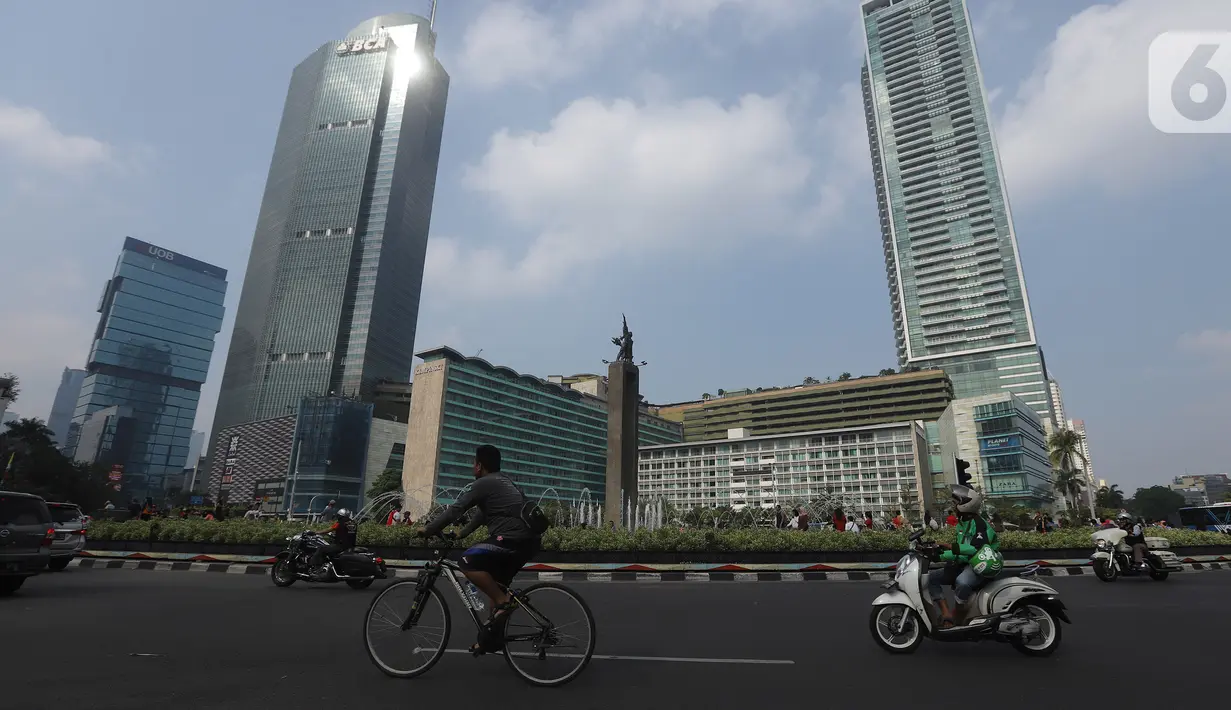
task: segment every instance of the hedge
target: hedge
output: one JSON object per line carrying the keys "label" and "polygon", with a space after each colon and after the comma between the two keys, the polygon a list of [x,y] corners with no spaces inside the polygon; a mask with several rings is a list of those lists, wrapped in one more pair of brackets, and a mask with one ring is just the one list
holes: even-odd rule
{"label": "hedge", "polygon": [[[907,532],[866,531],[858,534],[830,531],[800,531],[763,528],[749,529],[663,528],[653,531],[641,529],[633,531],[573,527],[549,529],[543,537],[544,551],[578,552],[597,551],[662,552],[800,552],[905,550],[907,543]],[[248,544],[283,544],[285,538],[308,527],[319,530],[327,526],[299,522],[236,520],[220,521],[161,519],[150,521],[93,521],[88,528],[88,539],[104,541],[150,541],[192,543],[207,545]],[[999,534],[1002,550],[1079,548],[1092,547],[1090,528],[1070,528],[1046,533],[1007,531]],[[359,526],[358,544],[373,547],[421,548],[431,546],[413,535],[414,528],[366,523]],[[1220,533],[1151,528],[1148,534],[1168,539],[1173,546],[1229,545],[1231,538]],[[453,542],[454,547],[483,539],[486,532],[481,529],[465,541]],[[930,532],[928,536],[949,541],[953,531]]]}

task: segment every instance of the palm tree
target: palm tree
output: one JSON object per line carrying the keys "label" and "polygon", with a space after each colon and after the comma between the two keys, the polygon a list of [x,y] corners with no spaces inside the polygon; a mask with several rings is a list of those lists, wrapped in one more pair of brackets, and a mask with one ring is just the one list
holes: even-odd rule
{"label": "palm tree", "polygon": [[[1078,461],[1082,462],[1082,471],[1089,465],[1081,449],[1082,440],[1080,435],[1069,429],[1062,429],[1052,434],[1048,440],[1049,456],[1053,468],[1057,473],[1055,479],[1055,487],[1067,495],[1072,495],[1074,504],[1086,484],[1084,473],[1080,473],[1075,465]],[[1095,519],[1094,500],[1090,498],[1090,517]]]}
{"label": "palm tree", "polygon": [[1075,508],[1079,497],[1085,487],[1085,481],[1080,471],[1055,469],[1054,474],[1054,480],[1053,485],[1056,491],[1061,495]]}

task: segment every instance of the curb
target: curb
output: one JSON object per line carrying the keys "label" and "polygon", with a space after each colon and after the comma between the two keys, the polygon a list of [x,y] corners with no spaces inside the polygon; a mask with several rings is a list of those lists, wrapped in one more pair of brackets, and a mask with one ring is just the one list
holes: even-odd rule
{"label": "curb", "polygon": [[[676,571],[651,572],[629,571],[601,572],[575,571],[524,571],[516,576],[519,581],[608,582],[779,582],[888,580],[893,572],[873,571],[743,572],[718,571],[698,572]],[[262,563],[173,561],[144,559],[140,560],[81,557],[71,561],[69,567],[88,569],[114,569],[203,572],[249,575],[268,575],[272,566]],[[1041,567],[1036,574],[1041,577],[1094,576],[1089,567],[1075,566]],[[1185,563],[1177,573],[1186,573],[1215,570],[1231,570],[1231,563],[1198,563]],[[416,578],[419,570],[405,566],[390,567],[394,579]]]}

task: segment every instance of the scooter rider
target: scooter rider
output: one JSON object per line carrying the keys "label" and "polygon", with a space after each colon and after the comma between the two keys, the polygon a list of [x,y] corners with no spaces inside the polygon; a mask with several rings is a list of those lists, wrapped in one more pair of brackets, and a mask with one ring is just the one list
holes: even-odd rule
{"label": "scooter rider", "polygon": [[355,547],[357,536],[357,524],[353,521],[350,511],[344,507],[337,510],[333,524],[325,534],[333,534],[333,543],[317,548],[312,557],[310,563],[313,570],[312,577],[314,581],[322,581],[328,576],[324,566],[327,560],[332,559],[340,553]]}
{"label": "scooter rider", "polygon": [[1136,522],[1127,512],[1122,512],[1116,517],[1120,527],[1128,533],[1123,542],[1132,547],[1134,564],[1138,569],[1145,569],[1147,566],[1144,559],[1148,549],[1144,533],[1144,527],[1140,522]]}
{"label": "scooter rider", "polygon": [[[963,485],[952,485],[951,489],[952,499],[959,518],[956,543],[937,543],[944,551],[940,559],[948,564],[930,572],[928,582],[930,596],[937,604],[943,616],[942,628],[950,628],[964,621],[966,603],[976,591],[1001,569],[1003,562],[999,557],[996,531],[980,513],[984,496],[978,491]],[[954,585],[958,617],[949,607],[942,587]],[[981,558],[976,565],[971,563],[977,555]],[[992,552],[982,552],[986,546]]]}

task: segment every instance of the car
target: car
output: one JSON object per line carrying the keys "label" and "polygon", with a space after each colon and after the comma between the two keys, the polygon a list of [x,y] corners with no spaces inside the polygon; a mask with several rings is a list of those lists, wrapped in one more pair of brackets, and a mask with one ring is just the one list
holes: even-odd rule
{"label": "car", "polygon": [[55,535],[51,514],[44,500],[40,496],[10,491],[0,491],[0,596],[8,596],[22,586],[26,579],[37,574],[47,566],[51,558],[50,552]]}
{"label": "car", "polygon": [[55,538],[51,546],[48,569],[52,571],[62,571],[85,548],[87,519],[79,506],[71,503],[48,502],[47,506],[50,512],[55,530]]}

